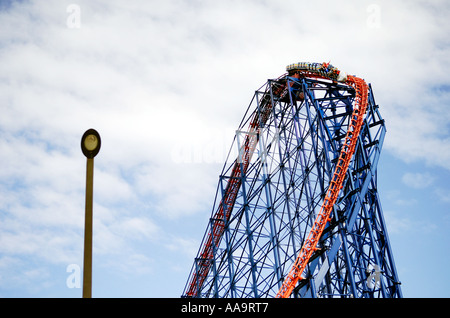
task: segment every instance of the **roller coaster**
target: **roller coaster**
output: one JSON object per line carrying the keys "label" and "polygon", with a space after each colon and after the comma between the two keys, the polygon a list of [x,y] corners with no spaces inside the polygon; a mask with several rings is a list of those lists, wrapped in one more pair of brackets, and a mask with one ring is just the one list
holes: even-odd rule
{"label": "roller coaster", "polygon": [[386,129],[374,99],[371,87],[361,78],[349,75],[328,63],[301,63],[287,65],[285,74],[264,84],[255,94],[236,133],[231,151],[220,176],[213,211],[182,297],[402,297],[400,286],[377,192],[376,169]]}

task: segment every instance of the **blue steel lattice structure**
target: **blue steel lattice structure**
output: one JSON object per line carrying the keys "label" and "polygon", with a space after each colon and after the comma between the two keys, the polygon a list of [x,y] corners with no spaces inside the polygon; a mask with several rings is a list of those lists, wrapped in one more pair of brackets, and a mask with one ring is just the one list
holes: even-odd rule
{"label": "blue steel lattice structure", "polygon": [[[208,254],[200,249],[183,293],[183,297],[275,297],[298,254],[313,224],[324,198],[337,162],[353,109],[355,90],[350,86],[335,81],[304,76],[297,79],[286,74],[277,79],[269,80],[256,92],[237,131],[226,163],[220,176],[213,211],[201,246],[210,246]],[[328,223],[308,264],[305,276],[295,288],[291,297],[402,297],[399,279],[396,270],[377,189],[377,166],[386,130],[369,84],[367,112],[343,186]],[[237,184],[235,197],[230,201],[228,196],[230,183]],[[216,213],[220,210],[229,213]]]}

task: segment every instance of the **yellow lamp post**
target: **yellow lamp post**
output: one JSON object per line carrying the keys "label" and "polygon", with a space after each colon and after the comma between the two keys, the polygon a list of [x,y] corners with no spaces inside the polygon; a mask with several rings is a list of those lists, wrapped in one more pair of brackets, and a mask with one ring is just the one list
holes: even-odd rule
{"label": "yellow lamp post", "polygon": [[93,129],[88,129],[83,135],[81,141],[81,148],[83,153],[87,158],[86,181],[85,216],[84,250],[83,279],[83,298],[91,298],[92,294],[92,246],[93,218],[93,182],[94,158],[99,152],[101,145],[101,139],[99,133]]}

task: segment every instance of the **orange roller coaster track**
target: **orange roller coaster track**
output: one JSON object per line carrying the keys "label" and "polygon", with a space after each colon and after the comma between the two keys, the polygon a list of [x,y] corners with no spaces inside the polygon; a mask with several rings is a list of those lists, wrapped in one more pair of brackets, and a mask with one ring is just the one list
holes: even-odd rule
{"label": "orange roller coaster track", "polygon": [[[357,141],[363,122],[368,100],[368,86],[364,80],[358,77],[342,75],[338,70],[325,63],[320,66],[315,63],[299,63],[288,66],[288,71],[293,72],[311,72],[311,75],[336,80],[339,76],[339,81],[344,82],[354,88],[356,93],[355,102],[349,127],[343,144],[341,149],[339,158],[321,208],[310,231],[308,236],[304,243],[294,264],[276,296],[278,298],[288,298],[291,294],[298,282],[303,279],[302,275],[312,255],[317,248],[317,245],[328,221],[330,221],[330,216],[343,185],[350,162],[355,151]],[[331,77],[326,75],[331,73]]]}

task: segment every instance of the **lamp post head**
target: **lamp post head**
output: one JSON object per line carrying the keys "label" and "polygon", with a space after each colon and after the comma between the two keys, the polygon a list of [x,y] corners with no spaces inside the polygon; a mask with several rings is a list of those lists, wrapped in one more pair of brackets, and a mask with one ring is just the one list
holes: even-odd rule
{"label": "lamp post head", "polygon": [[83,135],[81,141],[81,148],[83,153],[86,157],[90,159],[95,157],[98,153],[101,147],[101,139],[99,133],[94,129],[88,129]]}

